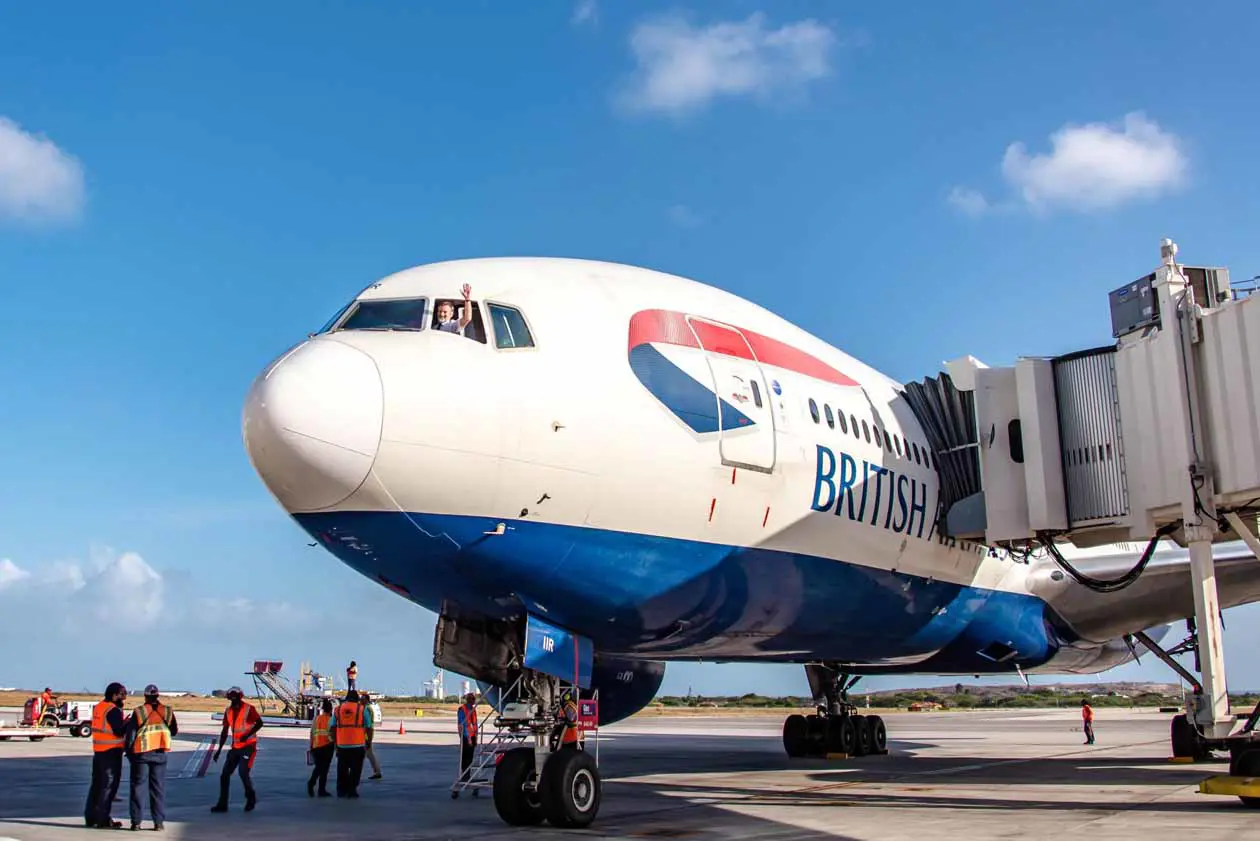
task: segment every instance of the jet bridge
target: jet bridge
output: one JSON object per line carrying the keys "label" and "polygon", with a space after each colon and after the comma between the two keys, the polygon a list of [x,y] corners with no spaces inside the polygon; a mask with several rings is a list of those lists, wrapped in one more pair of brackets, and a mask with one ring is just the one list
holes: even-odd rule
{"label": "jet bridge", "polygon": [[[938,528],[943,535],[1004,548],[1024,559],[1037,548],[1049,552],[1080,584],[1104,591],[1120,590],[1137,579],[1160,537],[1189,547],[1201,677],[1187,711],[1206,740],[1249,739],[1256,729],[1260,706],[1239,732],[1228,707],[1212,544],[1243,539],[1260,560],[1257,517],[1260,507],[1260,296],[1230,286],[1228,269],[1179,265],[1176,245],[1166,238],[1161,244],[1161,263],[1154,271],[1109,293],[1114,343],[1051,358],[1022,357],[1011,367],[987,367],[970,356],[947,364],[945,374],[906,386],[906,395],[936,454],[942,489]],[[1112,581],[1094,581],[1074,570],[1055,547],[1065,541],[1083,547],[1128,541],[1150,541],[1147,551],[1131,572]],[[1259,746],[1251,752],[1260,771]]]}

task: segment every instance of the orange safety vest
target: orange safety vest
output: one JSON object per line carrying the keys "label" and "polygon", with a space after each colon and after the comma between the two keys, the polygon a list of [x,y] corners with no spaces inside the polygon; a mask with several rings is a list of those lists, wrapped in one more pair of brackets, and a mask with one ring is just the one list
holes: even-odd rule
{"label": "orange safety vest", "polygon": [[173,716],[173,710],[159,703],[156,707],[151,707],[147,704],[137,708],[134,713],[138,727],[134,743],[134,753],[139,754],[160,750],[169,751],[171,746],[170,724]]}
{"label": "orange safety vest", "polygon": [[103,752],[121,748],[125,745],[123,737],[115,736],[106,719],[109,710],[116,706],[113,702],[106,700],[101,700],[94,706],[92,716],[92,739],[94,752]]}
{"label": "orange safety vest", "polygon": [[224,713],[224,722],[232,731],[232,749],[240,749],[255,745],[257,741],[257,734],[248,735],[253,726],[252,717],[249,713],[254,710],[251,704],[243,701],[239,713],[235,713],[230,705]]}
{"label": "orange safety vest", "polygon": [[1091,722],[1094,720],[1093,709],[1089,706],[1082,706],[1082,712],[1083,720],[1087,722]]}
{"label": "orange safety vest", "polygon": [[338,748],[356,748],[365,747],[366,741],[366,732],[362,705],[352,702],[344,702],[337,708],[337,719],[335,733],[335,741]]}
{"label": "orange safety vest", "polygon": [[[580,738],[580,721],[578,715],[577,705],[571,702],[564,704],[564,709],[566,721],[566,726],[562,736],[562,744],[568,744],[578,742]],[[568,721],[568,717],[570,712],[572,713],[572,721]]]}
{"label": "orange safety vest", "polygon": [[312,749],[318,749],[332,744],[333,740],[331,730],[331,716],[325,713],[321,713],[314,719],[312,727]]}
{"label": "orange safety vest", "polygon": [[478,725],[477,716],[477,710],[475,705],[470,705],[466,704],[461,705],[460,709],[464,714],[464,735],[466,740],[470,742],[476,742]]}

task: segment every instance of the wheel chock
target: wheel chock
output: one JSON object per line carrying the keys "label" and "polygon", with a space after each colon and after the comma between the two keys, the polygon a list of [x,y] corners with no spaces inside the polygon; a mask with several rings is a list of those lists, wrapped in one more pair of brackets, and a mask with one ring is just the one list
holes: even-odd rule
{"label": "wheel chock", "polygon": [[838,759],[846,759],[851,758],[849,754],[841,752],[829,752],[824,755],[824,758],[829,760]]}
{"label": "wheel chock", "polygon": [[1196,762],[1195,757],[1173,756],[1168,758],[1168,761],[1172,763],[1188,764],[1192,764]]}
{"label": "wheel chock", "polygon": [[1223,775],[1218,775],[1206,779],[1200,782],[1199,789],[1200,794],[1235,796],[1251,798],[1260,798],[1260,777],[1247,777]]}

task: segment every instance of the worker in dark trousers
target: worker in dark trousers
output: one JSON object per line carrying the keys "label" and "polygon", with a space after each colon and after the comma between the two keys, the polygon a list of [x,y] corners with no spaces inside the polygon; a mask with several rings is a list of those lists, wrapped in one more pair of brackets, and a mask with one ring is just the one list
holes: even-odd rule
{"label": "worker in dark trousers", "polygon": [[[464,698],[464,703],[458,708],[457,717],[461,750],[459,783],[468,781],[478,739],[478,726],[476,697],[474,693],[468,692]],[[457,796],[457,792],[452,792],[452,796]]]}
{"label": "worker in dark trousers", "polygon": [[318,783],[318,796],[323,798],[331,795],[326,791],[328,774],[336,749],[333,739],[332,717],[333,707],[331,699],[325,699],[322,703],[322,712],[313,719],[310,735],[310,747],[314,768],[307,784],[308,795],[312,797],[316,796],[316,786]]}
{"label": "worker in dark trousers", "polygon": [[357,798],[362,769],[365,758],[366,733],[363,710],[357,692],[352,690],[338,707],[334,720],[334,740],[337,751],[337,768],[336,791],[338,797]]}
{"label": "worker in dark trousers", "polygon": [[127,721],[122,709],[127,695],[126,687],[114,681],[107,686],[102,700],[97,702],[92,711],[92,734],[93,756],[91,781],[85,809],[85,823],[88,828],[121,829],[122,823],[111,819],[112,804],[120,785]]}
{"label": "worker in dark trousers", "polygon": [[1087,699],[1082,699],[1081,704],[1082,709],[1083,725],[1086,740],[1084,744],[1089,745],[1095,744],[1095,738],[1093,726],[1094,716],[1092,708],[1089,704]]}
{"label": "worker in dark trousers", "polygon": [[261,717],[252,705],[244,701],[242,689],[234,686],[226,693],[231,703],[224,712],[223,726],[214,759],[217,763],[228,733],[232,733],[232,746],[220,777],[220,792],[218,801],[211,811],[218,813],[227,812],[231,778],[234,771],[238,771],[243,784],[246,798],[244,811],[249,812],[255,808],[257,798],[250,774],[257,750],[257,734],[263,725]]}
{"label": "worker in dark trousers", "polygon": [[135,709],[128,723],[128,737],[130,764],[130,818],[132,831],[140,829],[143,815],[143,795],[147,784],[150,812],[154,830],[160,831],[164,828],[165,812],[165,782],[168,756],[173,738],[178,732],[178,725],[173,710],[160,702],[157,685],[149,684],[144,691],[144,704]]}

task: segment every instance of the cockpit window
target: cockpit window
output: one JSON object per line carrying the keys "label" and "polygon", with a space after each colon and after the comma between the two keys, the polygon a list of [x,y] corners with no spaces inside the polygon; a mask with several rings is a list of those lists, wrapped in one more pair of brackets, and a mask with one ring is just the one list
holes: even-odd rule
{"label": "cockpit window", "polygon": [[494,330],[496,346],[501,349],[534,347],[532,336],[520,310],[510,307],[492,303],[488,305]]}
{"label": "cockpit window", "polygon": [[316,331],[314,335],[322,334],[330,331],[345,314],[356,302],[353,300],[339,308],[335,314]]}
{"label": "cockpit window", "polygon": [[382,300],[360,300],[350,315],[335,328],[338,330],[401,330],[418,331],[424,329],[426,299],[422,298]]}
{"label": "cockpit window", "polygon": [[[485,344],[486,340],[485,331],[480,309],[477,302],[438,298],[435,303],[430,324],[433,330],[458,334]],[[468,322],[464,321],[464,307],[470,307]]]}

